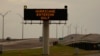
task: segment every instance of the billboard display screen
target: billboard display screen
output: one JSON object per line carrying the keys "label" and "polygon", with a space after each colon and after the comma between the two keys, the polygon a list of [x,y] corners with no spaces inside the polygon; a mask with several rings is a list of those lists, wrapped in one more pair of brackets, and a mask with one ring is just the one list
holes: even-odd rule
{"label": "billboard display screen", "polygon": [[67,10],[65,9],[24,9],[24,20],[67,20]]}

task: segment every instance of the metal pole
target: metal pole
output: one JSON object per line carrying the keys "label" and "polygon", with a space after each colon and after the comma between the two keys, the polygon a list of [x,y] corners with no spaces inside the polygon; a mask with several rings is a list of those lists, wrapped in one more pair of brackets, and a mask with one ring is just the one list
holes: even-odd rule
{"label": "metal pole", "polygon": [[68,24],[67,31],[68,36],[69,34],[69,28],[70,28]]}
{"label": "metal pole", "polygon": [[47,20],[46,22],[44,19],[43,24],[43,56],[48,56],[49,54],[49,21]]}
{"label": "metal pole", "polygon": [[71,23],[69,26],[69,34],[71,34]]}
{"label": "metal pole", "polygon": [[22,22],[22,39],[24,39],[24,28],[23,19]]}
{"label": "metal pole", "polygon": [[4,40],[4,15],[1,17],[3,17],[2,26],[2,40]]}
{"label": "metal pole", "polygon": [[58,36],[58,28],[56,23],[56,40]]}
{"label": "metal pole", "polygon": [[17,12],[17,16],[18,14],[22,19],[22,39],[24,39],[24,26],[23,21],[24,17],[23,17],[19,14]]}
{"label": "metal pole", "polygon": [[82,29],[83,31],[82,25],[81,27],[81,34],[83,34]]}
{"label": "metal pole", "polygon": [[78,28],[76,24],[75,29],[75,34],[78,34],[77,29]]}
{"label": "metal pole", "polygon": [[89,34],[87,32],[87,29],[85,29],[85,34]]}
{"label": "metal pole", "polygon": [[64,26],[63,24],[62,31],[62,37],[63,39],[64,31]]}
{"label": "metal pole", "polygon": [[83,30],[84,26],[81,26],[81,34],[83,34]]}
{"label": "metal pole", "polygon": [[71,33],[71,25],[72,24],[68,25],[68,30],[67,28],[68,33],[66,34],[70,35]]}

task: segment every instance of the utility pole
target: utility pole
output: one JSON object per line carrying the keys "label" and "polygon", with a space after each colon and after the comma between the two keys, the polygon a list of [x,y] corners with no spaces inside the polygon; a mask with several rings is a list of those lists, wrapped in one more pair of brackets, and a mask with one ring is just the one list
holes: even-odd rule
{"label": "utility pole", "polygon": [[6,15],[10,12],[12,11],[8,11],[4,14],[0,13],[0,14],[2,17],[2,40],[4,40],[4,27],[5,29],[4,24],[5,24],[4,19]]}

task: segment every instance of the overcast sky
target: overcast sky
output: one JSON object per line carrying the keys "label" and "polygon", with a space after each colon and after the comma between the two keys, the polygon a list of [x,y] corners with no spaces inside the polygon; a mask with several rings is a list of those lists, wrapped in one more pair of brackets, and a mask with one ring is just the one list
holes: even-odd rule
{"label": "overcast sky", "polygon": [[[26,5],[29,7],[27,8],[64,8],[65,5],[69,6],[68,7],[68,18],[67,23],[66,25],[58,25],[58,37],[62,37],[62,27],[64,26],[64,36],[67,35],[68,31],[68,27],[70,24],[72,28],[70,29],[72,29],[71,33],[75,33],[75,28],[77,25],[78,29],[78,33],[81,33],[81,26],[82,28],[82,33],[96,33],[100,34],[100,25],[99,27],[100,21],[100,0],[0,0],[0,13],[4,14],[8,11],[10,10],[12,11],[8,13],[5,17],[5,38],[9,36],[9,37],[16,38],[21,38],[21,27],[22,19],[19,15],[15,14],[17,13],[23,16],[23,6]],[[28,25],[24,25],[24,38],[39,38],[37,37],[42,36],[42,24],[40,25],[34,25],[36,24],[31,25],[27,24]],[[56,25],[52,25],[51,23],[50,28],[50,37],[56,37]],[[2,38],[2,16],[0,16],[0,38]]]}

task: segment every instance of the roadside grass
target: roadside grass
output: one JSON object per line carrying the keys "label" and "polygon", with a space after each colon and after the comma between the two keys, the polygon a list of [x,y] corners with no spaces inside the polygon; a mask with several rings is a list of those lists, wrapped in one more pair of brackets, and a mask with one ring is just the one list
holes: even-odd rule
{"label": "roadside grass", "polygon": [[[4,51],[2,55],[0,55],[1,56],[42,56],[42,48],[38,48],[40,49],[32,49],[18,50],[14,50]],[[76,56],[74,55],[75,53],[75,48],[74,48],[67,46],[58,45],[50,47],[50,55],[48,56]],[[92,54],[96,52],[93,52],[79,49],[79,56],[85,55],[88,54]]]}

